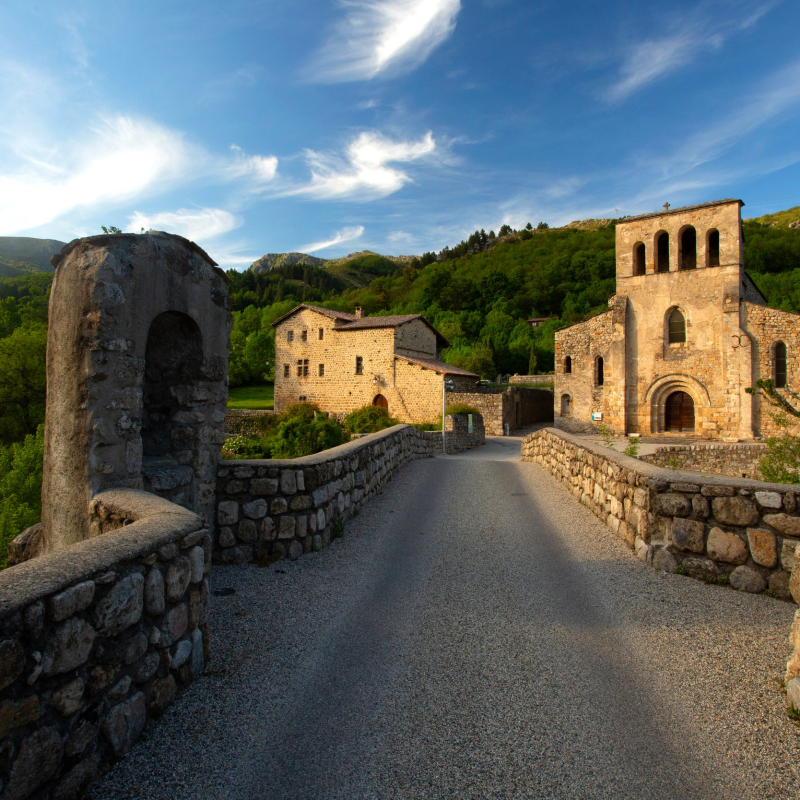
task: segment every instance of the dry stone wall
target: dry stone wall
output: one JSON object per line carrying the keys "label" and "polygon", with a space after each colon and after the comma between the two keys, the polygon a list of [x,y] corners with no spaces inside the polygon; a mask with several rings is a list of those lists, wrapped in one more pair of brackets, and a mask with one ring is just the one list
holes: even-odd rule
{"label": "dry stone wall", "polygon": [[544,422],[553,420],[553,394],[551,390],[526,388],[511,386],[507,389],[495,388],[481,388],[470,391],[461,391],[447,392],[448,404],[465,404],[475,408],[482,414],[487,436],[505,436],[505,424],[510,430],[537,422]]}
{"label": "dry stone wall", "polygon": [[403,465],[416,458],[431,457],[435,451],[435,440],[415,427],[399,425],[312,456],[287,460],[242,460],[223,462],[218,469],[216,532],[214,560],[224,564],[276,561],[288,557],[294,559],[311,551],[317,551],[328,545],[333,537],[340,535],[343,522],[379,491]]}
{"label": "dry stone wall", "polygon": [[660,447],[653,453],[639,457],[643,461],[665,468],[682,469],[757,480],[762,480],[759,464],[760,459],[766,452],[766,445],[760,444],[693,444],[691,445],[675,445]]}
{"label": "dry stone wall", "polygon": [[246,436],[257,435],[262,431],[261,423],[265,418],[274,414],[275,412],[271,410],[258,410],[238,409],[236,410],[228,410],[224,422],[225,433],[228,435],[241,435]]}
{"label": "dry stone wall", "polygon": [[[482,416],[478,414],[472,415],[472,432],[469,431],[469,420],[467,414],[458,414],[456,415],[446,415],[445,420],[445,449],[447,454],[455,454],[485,444],[485,429]],[[441,449],[441,435],[438,435],[438,445]]]}
{"label": "dry stone wall", "polygon": [[90,504],[91,538],[0,572],[0,790],[3,800],[24,800],[31,797],[64,800],[78,797],[101,770],[125,754],[142,732],[150,718],[161,714],[186,684],[201,674],[208,656],[208,586],[205,576],[210,567],[211,537],[197,515],[154,495],[124,488],[95,495]]}

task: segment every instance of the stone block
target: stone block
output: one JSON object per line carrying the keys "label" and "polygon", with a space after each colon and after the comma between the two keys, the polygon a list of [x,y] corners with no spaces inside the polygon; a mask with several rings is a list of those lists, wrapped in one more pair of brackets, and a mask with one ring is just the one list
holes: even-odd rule
{"label": "stone block", "polygon": [[74,766],[61,777],[52,795],[52,800],[74,800],[81,796],[88,786],[98,774],[100,759],[100,753],[93,753]]}
{"label": "stone block", "polygon": [[713,527],[709,534],[707,544],[707,551],[710,558],[716,561],[735,564],[744,564],[748,557],[748,549],[746,544],[739,536],[724,531],[717,527]]}
{"label": "stone block", "polygon": [[34,695],[17,701],[9,700],[0,701],[0,739],[4,738],[8,733],[15,729],[34,722],[40,718],[41,714],[40,704],[38,696]]}
{"label": "stone block", "polygon": [[276,530],[272,518],[266,516],[261,523],[259,533],[259,541],[264,542],[273,541],[276,537]]}
{"label": "stone block", "polygon": [[792,598],[789,586],[790,577],[790,573],[783,570],[776,570],[769,576],[769,588],[775,596],[781,599],[788,600]]}
{"label": "stone block", "polygon": [[681,550],[702,553],[705,549],[705,526],[703,522],[690,519],[680,518],[676,518],[673,523],[672,543]]}
{"label": "stone block", "polygon": [[45,675],[55,675],[67,672],[85,663],[89,656],[96,636],[96,631],[88,622],[79,618],[71,618],[58,626],[48,639],[42,661],[42,668]]}
{"label": "stone block", "polygon": [[166,573],[165,584],[166,598],[169,603],[174,603],[179,601],[183,596],[191,580],[192,570],[191,562],[187,556],[182,555],[173,562],[168,568]]}
{"label": "stone block", "polygon": [[697,494],[692,497],[692,511],[694,516],[702,518],[707,518],[710,513],[710,506],[707,498],[701,494]]}
{"label": "stone block", "polygon": [[96,604],[93,615],[93,621],[98,634],[102,636],[110,636],[117,635],[130,626],[138,622],[142,615],[143,609],[143,600],[144,578],[140,573],[134,573],[122,579]]}
{"label": "stone block", "polygon": [[243,505],[243,512],[246,517],[255,520],[263,518],[267,514],[268,506],[265,500],[260,498]]}
{"label": "stone block", "polygon": [[800,517],[796,517],[790,516],[784,513],[772,514],[765,515],[763,519],[764,523],[769,525],[777,530],[785,536],[800,538]]}
{"label": "stone block", "polygon": [[219,524],[223,526],[230,525],[234,525],[239,520],[239,504],[234,501],[223,501],[218,504],[217,511],[217,520]]}
{"label": "stone block", "polygon": [[782,540],[780,559],[782,568],[790,573],[795,565],[796,557],[796,551],[799,544],[800,546],[800,539],[794,539],[786,538]]}
{"label": "stone block", "polygon": [[777,566],[778,562],[777,541],[775,535],[770,531],[764,529],[752,528],[747,528],[747,534],[749,547],[752,558],[757,564],[771,568]]}
{"label": "stone block", "polygon": [[790,706],[796,711],[800,711],[800,678],[793,678],[786,684],[787,698]]}
{"label": "stone block", "polygon": [[129,699],[112,708],[103,721],[102,726],[102,731],[116,756],[120,757],[125,754],[140,736],[146,721],[146,703],[144,694],[138,692]]}
{"label": "stone block", "polygon": [[683,517],[688,516],[691,512],[691,500],[683,494],[666,493],[656,495],[652,503],[653,512],[665,516],[676,516]]}
{"label": "stone block", "polygon": [[179,669],[191,654],[192,646],[191,640],[185,638],[176,643],[172,649],[172,658],[170,666],[171,669]]}
{"label": "stone block", "polygon": [[652,563],[654,568],[657,570],[670,573],[674,573],[678,568],[678,562],[674,555],[665,549],[657,549],[654,553]]}
{"label": "stone block", "polygon": [[297,492],[297,482],[296,478],[297,474],[295,470],[289,469],[281,470],[280,481],[280,486],[282,494],[293,494]]}
{"label": "stone block", "polygon": [[151,651],[144,656],[140,661],[131,668],[130,674],[134,681],[138,683],[142,683],[150,679],[156,672],[160,663],[160,657],[157,652]]}
{"label": "stone block", "polygon": [[57,729],[53,727],[44,727],[24,739],[19,748],[18,754],[13,764],[2,798],[6,800],[25,800],[55,775],[61,763],[64,747]]}
{"label": "stone block", "polygon": [[717,521],[724,524],[744,527],[757,524],[760,518],[759,513],[753,502],[745,497],[715,497],[712,502],[712,512]]}
{"label": "stone block", "polygon": [[761,574],[751,567],[747,566],[739,566],[731,573],[730,580],[730,585],[737,590],[752,593],[758,593],[763,592],[767,585],[767,581]]}
{"label": "stone block", "polygon": [[311,509],[313,504],[312,497],[309,495],[297,495],[290,500],[290,509],[294,511],[302,511]]}
{"label": "stone block", "polygon": [[789,585],[789,590],[795,602],[800,603],[800,562],[796,562],[790,576]]}
{"label": "stone block", "polygon": [[186,604],[182,603],[169,610],[161,619],[159,626],[161,633],[161,638],[159,644],[164,647],[168,647],[182,637],[186,631],[188,623],[188,609]]}
{"label": "stone block", "polygon": [[285,513],[288,509],[288,504],[285,498],[279,497],[273,500],[270,507],[270,512],[274,515],[281,514]]}
{"label": "stone block", "polygon": [[25,665],[25,651],[21,644],[15,639],[7,639],[0,642],[0,690],[1,690],[12,684],[23,672]]}
{"label": "stone block", "polygon": [[278,480],[273,478],[255,478],[250,481],[250,494],[253,496],[267,496],[276,494],[278,490]]}
{"label": "stone block", "polygon": [[144,600],[145,610],[148,615],[154,616],[163,613],[165,606],[165,588],[163,575],[160,569],[153,567],[148,571],[145,579],[144,590]]}
{"label": "stone block", "polygon": [[293,540],[289,546],[288,555],[291,560],[295,560],[303,555],[303,546],[298,540]]}
{"label": "stone block", "polygon": [[87,608],[91,603],[94,597],[96,587],[95,582],[90,580],[82,582],[50,597],[48,601],[48,612],[51,620],[58,623]]}
{"label": "stone block", "polygon": [[278,539],[291,539],[295,537],[296,522],[294,517],[290,516],[284,516],[280,518],[278,532]]}
{"label": "stone block", "polygon": [[54,693],[50,701],[50,705],[64,718],[68,717],[75,713],[80,708],[80,704],[83,697],[85,685],[82,679],[78,677]]}
{"label": "stone block", "polygon": [[195,545],[187,554],[190,566],[190,582],[196,584],[203,580],[204,575],[205,557],[204,549],[200,546]]}
{"label": "stone block", "polygon": [[171,673],[167,677],[154,681],[151,688],[148,707],[151,713],[155,716],[160,716],[173,701],[177,694],[177,685]]}
{"label": "stone block", "polygon": [[236,538],[231,527],[220,527],[218,540],[221,547],[233,547],[236,543]]}
{"label": "stone block", "polygon": [[82,720],[75,728],[66,740],[64,750],[65,755],[69,757],[77,756],[84,752],[89,745],[96,739],[99,731],[99,726],[86,720]]}
{"label": "stone block", "polygon": [[761,508],[768,509],[780,509],[782,506],[782,498],[780,494],[776,492],[755,491],[755,497],[756,501]]}
{"label": "stone block", "polygon": [[683,559],[682,564],[688,575],[696,579],[707,580],[715,578],[719,576],[720,570],[714,562],[707,558],[703,558],[692,556]]}
{"label": "stone block", "polygon": [[238,539],[243,542],[251,545],[257,541],[258,537],[256,522],[251,519],[240,520],[237,535]]}

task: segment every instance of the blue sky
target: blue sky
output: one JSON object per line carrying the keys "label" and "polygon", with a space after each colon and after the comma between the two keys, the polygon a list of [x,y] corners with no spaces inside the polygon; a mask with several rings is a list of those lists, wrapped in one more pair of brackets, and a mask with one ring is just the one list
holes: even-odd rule
{"label": "blue sky", "polygon": [[263,253],[302,250],[330,259],[363,248],[390,254],[417,254],[457,243],[475,229],[546,221],[553,227],[576,219],[638,213],[732,196],[744,199],[748,217],[800,204],[800,5],[794,0],[703,0],[691,2],[566,2],[530,0],[271,0],[92,2],[5,0],[0,6],[0,234],[68,239],[99,232],[102,225],[170,230],[198,241],[223,266],[243,269]]}

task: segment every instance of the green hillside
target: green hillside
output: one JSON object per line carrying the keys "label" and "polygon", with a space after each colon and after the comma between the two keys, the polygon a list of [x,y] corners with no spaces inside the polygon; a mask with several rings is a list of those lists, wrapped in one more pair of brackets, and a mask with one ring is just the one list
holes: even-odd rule
{"label": "green hillside", "polygon": [[40,272],[51,273],[53,270],[49,259],[62,248],[65,243],[57,240],[22,237],[0,237],[0,277],[11,277]]}
{"label": "green hillside", "polygon": [[787,210],[765,215],[747,220],[744,222],[753,222],[772,227],[790,228],[800,228],[800,206],[796,206]]}

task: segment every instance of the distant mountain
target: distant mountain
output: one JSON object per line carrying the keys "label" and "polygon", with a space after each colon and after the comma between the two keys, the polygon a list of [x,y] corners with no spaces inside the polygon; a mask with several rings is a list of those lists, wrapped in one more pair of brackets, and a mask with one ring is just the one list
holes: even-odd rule
{"label": "distant mountain", "polygon": [[249,268],[250,272],[259,273],[282,267],[298,264],[305,264],[322,267],[327,263],[326,259],[315,257],[304,253],[294,252],[288,253],[272,253],[264,255],[253,263]]}
{"label": "distant mountain", "polygon": [[26,274],[42,272],[49,273],[53,271],[50,261],[51,256],[59,252],[65,243],[57,240],[22,237],[0,237],[0,277],[12,277]]}
{"label": "distant mountain", "polygon": [[789,209],[771,214],[764,215],[760,217],[748,219],[747,222],[755,222],[772,227],[800,229],[800,205]]}

